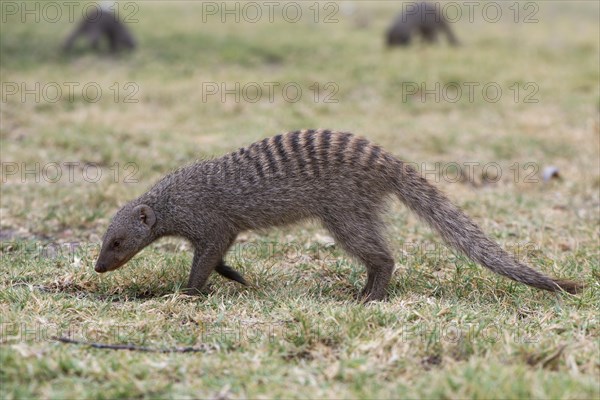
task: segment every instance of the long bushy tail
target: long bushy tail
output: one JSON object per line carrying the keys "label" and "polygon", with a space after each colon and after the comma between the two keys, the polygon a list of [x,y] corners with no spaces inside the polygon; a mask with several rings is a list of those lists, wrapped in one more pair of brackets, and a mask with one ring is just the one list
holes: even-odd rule
{"label": "long bushy tail", "polygon": [[398,161],[397,177],[395,181],[396,193],[401,200],[422,219],[435,229],[447,243],[459,250],[473,260],[488,268],[492,271],[519,282],[541,289],[552,291],[563,290],[570,293],[578,293],[585,285],[576,282],[551,278],[535,270],[520,262],[512,255],[503,250],[499,245],[487,237],[478,226],[442,193],[432,185],[410,166]]}

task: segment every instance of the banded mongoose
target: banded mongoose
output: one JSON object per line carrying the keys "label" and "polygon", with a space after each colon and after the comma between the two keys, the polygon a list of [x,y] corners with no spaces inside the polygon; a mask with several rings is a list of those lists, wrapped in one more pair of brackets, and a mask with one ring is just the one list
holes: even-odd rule
{"label": "banded mongoose", "polygon": [[383,299],[394,268],[394,261],[384,238],[381,214],[387,197],[393,194],[438,232],[445,241],[472,259],[499,274],[540,289],[574,293],[583,286],[571,281],[550,278],[520,262],[487,237],[476,224],[412,167],[366,139],[347,133],[324,130],[301,130],[268,138],[214,160],[197,162],[168,174],[143,195],[127,204],[115,214],[106,232],[95,268],[98,273],[117,269],[158,238],[169,235],[182,237],[190,241],[195,251],[186,290],[188,294],[199,293],[213,270],[225,276],[243,283],[243,277],[223,263],[223,257],[239,233],[246,230],[272,227],[307,219],[318,219],[331,233],[339,245],[367,266],[367,282],[361,295],[366,301]]}
{"label": "banded mongoose", "polygon": [[101,38],[105,37],[108,42],[110,51],[114,53],[123,48],[131,50],[135,48],[136,44],[132,35],[125,25],[119,19],[117,15],[107,8],[99,7],[96,13],[91,13],[85,16],[74,31],[68,36],[63,45],[63,50],[67,52],[71,51],[78,38],[83,37],[87,38],[93,50],[98,51]]}
{"label": "banded mongoose", "polygon": [[406,4],[405,9],[393,22],[386,34],[387,46],[405,46],[410,44],[412,36],[416,34],[420,34],[424,41],[431,43],[437,41],[438,32],[445,33],[450,44],[454,46],[459,45],[459,42],[453,33],[446,18],[442,14],[439,9],[439,5],[425,2],[419,3],[410,3]]}

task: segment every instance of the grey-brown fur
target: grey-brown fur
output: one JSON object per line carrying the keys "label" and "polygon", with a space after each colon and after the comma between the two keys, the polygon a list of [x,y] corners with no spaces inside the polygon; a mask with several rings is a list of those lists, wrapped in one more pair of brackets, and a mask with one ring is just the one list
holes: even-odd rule
{"label": "grey-brown fur", "polygon": [[146,246],[162,236],[173,235],[188,239],[196,249],[187,288],[191,294],[200,290],[216,266],[224,276],[234,270],[223,271],[223,257],[240,232],[287,224],[306,219],[320,220],[343,248],[367,266],[367,283],[362,294],[366,300],[382,300],[394,267],[394,261],[386,243],[380,214],[388,197],[395,195],[438,232],[448,243],[491,270],[515,280],[544,290],[575,292],[581,286],[572,282],[552,279],[518,261],[492,241],[457,207],[409,166],[378,146],[352,134],[320,130],[304,130],[268,138],[222,157],[184,167],[166,176],[146,193],[123,207],[114,217],[104,238],[95,271],[102,272],[118,268]]}
{"label": "grey-brown fur", "polygon": [[451,45],[458,45],[459,43],[452,31],[447,20],[440,11],[439,7],[434,4],[425,2],[419,3],[411,3],[405,4],[405,11],[400,14],[393,22],[386,34],[387,46],[404,46],[409,45],[414,35],[420,35],[424,41],[431,43],[437,41],[438,33],[442,32],[447,36],[448,40]]}
{"label": "grey-brown fur", "polygon": [[111,52],[115,52],[121,49],[134,49],[136,45],[134,38],[127,28],[112,11],[103,8],[99,8],[97,13],[93,13],[85,17],[68,37],[63,44],[63,50],[68,52],[72,50],[75,42],[81,37],[86,37],[93,49],[98,51],[100,42],[104,37],[108,42],[109,48]]}

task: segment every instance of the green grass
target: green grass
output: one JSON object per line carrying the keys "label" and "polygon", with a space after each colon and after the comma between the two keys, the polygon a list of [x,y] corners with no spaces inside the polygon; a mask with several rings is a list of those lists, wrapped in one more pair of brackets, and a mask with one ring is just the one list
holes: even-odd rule
{"label": "green grass", "polygon": [[[283,20],[221,24],[217,16],[202,24],[200,2],[140,2],[133,30],[140,44],[135,54],[101,58],[80,48],[69,58],[55,51],[72,26],[63,18],[59,23],[25,22],[11,15],[1,24],[0,49],[3,96],[9,83],[35,85],[97,82],[104,94],[98,102],[87,102],[80,89],[54,103],[7,95],[1,102],[2,179],[0,237],[0,397],[5,398],[115,398],[119,397],[224,398],[599,398],[599,333],[600,122],[598,5],[593,2],[539,2],[538,24],[514,24],[509,16],[492,25],[476,14],[474,24],[465,19],[453,27],[464,45],[456,50],[444,44],[386,52],[381,35],[400,4],[363,1],[350,16],[340,9],[335,24],[313,24],[308,17],[293,25]],[[400,157],[437,171],[451,163],[478,162],[470,183],[436,179],[439,186],[503,246],[545,273],[581,280],[589,287],[578,296],[547,294],[498,277],[445,248],[439,238],[400,205],[393,203],[386,218],[397,266],[386,301],[365,306],[354,301],[365,280],[364,268],[324,241],[322,228],[309,224],[241,235],[227,261],[246,276],[252,286],[244,288],[215,276],[206,295],[195,299],[181,294],[192,258],[187,245],[176,239],[164,239],[142,252],[121,270],[101,276],[92,271],[101,237],[113,213],[167,172],[194,159],[216,156],[277,132],[318,127],[352,131],[368,137]],[[288,102],[276,91],[274,100],[220,102],[218,95],[203,101],[202,87],[208,82],[228,85],[271,82],[299,84],[304,93],[297,103]],[[496,82],[504,92],[498,103],[486,102],[477,89],[472,103],[465,95],[457,102],[420,100],[420,93],[403,99],[402,88],[408,81],[431,90],[436,85]],[[205,349],[202,353],[166,354],[105,350],[59,343],[51,338],[60,335],[83,341],[165,348],[195,346]],[[58,182],[46,182],[43,168],[52,163],[78,162],[71,182],[65,166]],[[329,81],[337,84],[336,103],[315,102],[310,86],[317,82],[322,89]],[[550,164],[559,167],[562,179],[547,183],[539,181],[539,171]],[[487,183],[483,166],[496,162],[503,170],[497,183]],[[104,173],[96,183],[82,176],[91,162]],[[524,103],[525,84],[535,82],[537,103]],[[124,103],[129,81],[137,85],[136,103]],[[22,167],[33,168],[39,162],[39,172],[21,178]],[[117,103],[110,88],[116,81],[120,90]],[[520,88],[519,102],[513,101],[515,82]],[[9,165],[19,167],[17,175],[8,175]],[[78,250],[68,251],[69,243],[78,243]]]}

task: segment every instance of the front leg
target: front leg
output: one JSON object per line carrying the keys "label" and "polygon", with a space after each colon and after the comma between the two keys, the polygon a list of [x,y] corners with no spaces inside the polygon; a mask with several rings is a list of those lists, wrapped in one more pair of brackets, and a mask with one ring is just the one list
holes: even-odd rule
{"label": "front leg", "polygon": [[195,251],[190,274],[187,286],[185,292],[190,295],[197,295],[205,285],[210,275],[222,262],[223,257],[235,239],[235,235],[231,235],[224,240],[205,244],[204,246],[200,244],[194,244]]}
{"label": "front leg", "polygon": [[72,49],[76,41],[84,32],[83,26],[81,24],[76,30],[71,33],[65,41],[63,45],[63,51],[66,52],[70,52]]}
{"label": "front leg", "polygon": [[222,257],[222,255],[212,251],[195,249],[195,251],[187,286],[184,292],[189,295],[197,295],[201,293],[201,290],[205,285],[210,275],[219,263]]}
{"label": "front leg", "polygon": [[91,29],[88,34],[88,39],[92,49],[95,51],[99,51],[100,46],[99,46],[102,35],[102,33],[97,27],[93,27],[96,29]]}
{"label": "front leg", "polygon": [[455,46],[460,46],[460,43],[452,31],[450,27],[447,23],[442,24],[442,29],[445,33],[447,37],[450,44],[450,45]]}
{"label": "front leg", "polygon": [[222,259],[216,266],[215,271],[221,275],[226,278],[237,282],[243,285],[247,286],[248,284],[242,275],[231,267],[225,264]]}

